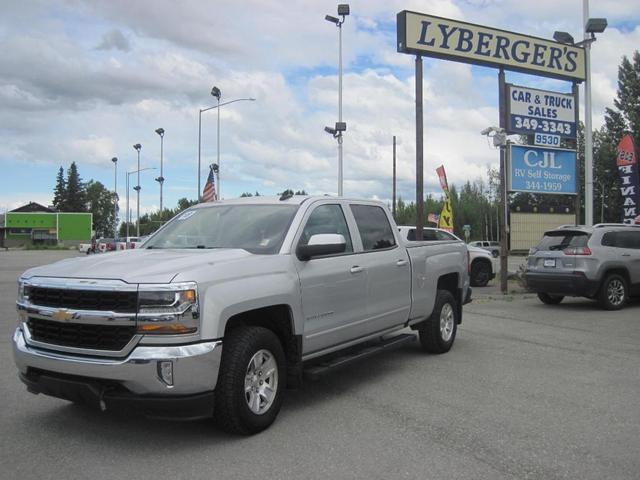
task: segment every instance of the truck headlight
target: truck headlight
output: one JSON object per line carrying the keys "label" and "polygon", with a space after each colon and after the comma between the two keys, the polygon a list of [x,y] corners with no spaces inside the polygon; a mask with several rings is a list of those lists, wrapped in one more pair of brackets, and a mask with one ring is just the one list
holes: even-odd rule
{"label": "truck headlight", "polygon": [[29,298],[29,285],[23,279],[19,279],[18,282],[18,292],[17,301],[21,303],[28,300]]}
{"label": "truck headlight", "polygon": [[199,327],[199,313],[197,289],[196,284],[192,282],[186,283],[162,285],[140,285],[138,299],[137,332],[144,334],[191,334],[197,332]]}

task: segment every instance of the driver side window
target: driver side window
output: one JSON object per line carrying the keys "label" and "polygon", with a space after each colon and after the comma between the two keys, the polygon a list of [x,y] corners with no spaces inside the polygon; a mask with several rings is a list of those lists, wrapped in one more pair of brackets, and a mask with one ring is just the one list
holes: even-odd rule
{"label": "driver side window", "polygon": [[303,231],[299,241],[299,245],[307,245],[312,235],[319,234],[340,234],[345,238],[346,242],[345,253],[353,252],[352,243],[348,228],[341,206],[334,204],[329,204],[316,207],[309,217]]}

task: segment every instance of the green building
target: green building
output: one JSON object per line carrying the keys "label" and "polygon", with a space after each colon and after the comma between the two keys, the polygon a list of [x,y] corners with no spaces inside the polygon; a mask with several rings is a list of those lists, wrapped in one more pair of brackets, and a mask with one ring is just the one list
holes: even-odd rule
{"label": "green building", "polygon": [[5,213],[4,218],[0,225],[4,246],[9,247],[32,245],[54,245],[71,246],[90,241],[92,236],[92,213],[58,212],[36,203],[32,202],[24,206]]}

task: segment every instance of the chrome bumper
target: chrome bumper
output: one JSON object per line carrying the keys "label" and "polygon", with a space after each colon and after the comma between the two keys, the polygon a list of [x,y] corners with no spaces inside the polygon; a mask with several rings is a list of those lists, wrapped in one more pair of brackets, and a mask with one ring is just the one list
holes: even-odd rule
{"label": "chrome bumper", "polygon": [[[116,382],[135,395],[167,396],[177,396],[190,395],[213,391],[216,385],[221,358],[222,342],[216,341],[174,346],[137,346],[124,359],[87,357],[55,352],[33,347],[27,344],[22,330],[17,328],[13,337],[13,351],[15,363],[24,376],[30,368],[61,374],[84,377],[92,379]],[[160,362],[171,361],[173,385],[169,385],[161,376]]]}

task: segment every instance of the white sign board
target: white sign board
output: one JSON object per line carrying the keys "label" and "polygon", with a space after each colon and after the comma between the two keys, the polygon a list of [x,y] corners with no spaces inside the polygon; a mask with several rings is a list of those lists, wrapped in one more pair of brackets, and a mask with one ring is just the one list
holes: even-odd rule
{"label": "white sign board", "polygon": [[564,138],[575,138],[576,132],[575,114],[576,110],[574,95],[528,88],[514,85],[507,85],[508,133],[558,135]]}

